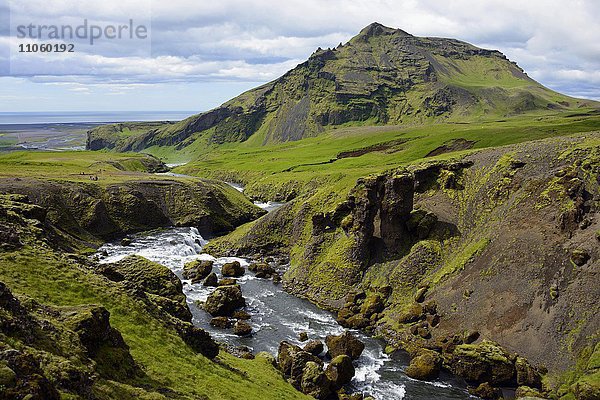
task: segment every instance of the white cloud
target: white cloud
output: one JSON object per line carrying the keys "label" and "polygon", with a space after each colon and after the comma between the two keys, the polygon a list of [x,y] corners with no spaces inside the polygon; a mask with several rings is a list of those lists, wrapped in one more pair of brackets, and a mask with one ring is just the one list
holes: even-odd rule
{"label": "white cloud", "polygon": [[[44,57],[33,58],[37,64],[17,64],[25,71],[36,65],[44,80],[67,82],[74,80],[108,84],[225,80],[240,81],[267,81],[276,77],[306,58],[317,47],[329,47],[348,40],[364,26],[375,21],[421,36],[455,37],[483,47],[498,49],[517,62],[535,79],[558,90],[600,98],[599,80],[600,62],[600,26],[597,21],[600,16],[600,3],[596,0],[579,0],[566,2],[561,0],[489,0],[484,2],[468,0],[408,0],[404,1],[380,0],[289,0],[285,2],[269,0],[223,0],[219,1],[173,0],[168,1],[150,0],[86,2],[71,0],[23,0],[12,2],[12,14],[21,18],[75,22],[85,18],[96,21],[117,22],[130,18],[141,20],[152,16],[152,55],[136,52],[136,43],[125,44],[113,42],[80,51],[73,57],[45,64]],[[40,81],[40,77],[32,75],[31,80]]]}

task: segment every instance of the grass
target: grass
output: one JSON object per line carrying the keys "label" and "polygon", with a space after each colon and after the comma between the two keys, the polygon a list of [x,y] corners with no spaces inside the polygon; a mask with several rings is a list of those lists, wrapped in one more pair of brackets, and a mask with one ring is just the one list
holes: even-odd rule
{"label": "grass", "polygon": [[[98,184],[107,184],[132,180],[147,179],[165,179],[163,177],[147,173],[148,168],[158,164],[158,160],[145,154],[135,153],[119,153],[80,151],[50,152],[46,151],[19,151],[15,152],[0,153],[0,178],[31,178],[74,181],[72,182],[90,182],[90,176],[98,176]],[[169,177],[169,179],[180,179],[182,178]]]}
{"label": "grass", "polygon": [[[263,399],[266,389],[274,398],[289,399],[308,398],[292,388],[266,360],[259,357],[254,360],[241,360],[222,352],[215,363],[194,353],[176,334],[150,315],[141,303],[131,298],[119,286],[83,269],[67,258],[35,245],[31,245],[19,251],[0,253],[0,279],[8,285],[14,293],[28,295],[43,303],[56,306],[74,306],[86,304],[103,304],[111,313],[111,324],[121,332],[135,360],[147,374],[147,378],[134,384],[143,387],[149,384],[153,389],[168,387],[178,393],[180,398],[242,399]],[[132,399],[142,397],[130,393],[143,390],[131,388],[130,382],[99,381],[96,388],[99,392],[104,394],[103,398],[126,398],[128,392]]]}
{"label": "grass", "polygon": [[[330,129],[323,135],[294,142],[258,146],[245,143],[227,143],[217,147],[205,147],[189,157],[197,160],[174,170],[183,173],[208,177],[225,178],[250,183],[249,194],[256,194],[258,186],[271,186],[274,192],[285,182],[296,182],[299,188],[310,187],[311,182],[320,185],[324,182],[344,180],[351,185],[358,177],[421,161],[430,151],[451,140],[460,138],[475,141],[474,150],[575,133],[596,130],[600,127],[600,117],[582,112],[573,118],[559,114],[539,113],[500,121],[490,120],[465,124],[448,123],[425,126],[393,127],[386,126],[374,127],[341,127]],[[396,145],[382,151],[369,152],[359,157],[335,159],[340,152],[360,149],[402,138],[406,143]],[[169,161],[177,159],[177,153],[171,148],[161,148],[160,152],[147,149]],[[436,158],[448,158],[447,153]]]}

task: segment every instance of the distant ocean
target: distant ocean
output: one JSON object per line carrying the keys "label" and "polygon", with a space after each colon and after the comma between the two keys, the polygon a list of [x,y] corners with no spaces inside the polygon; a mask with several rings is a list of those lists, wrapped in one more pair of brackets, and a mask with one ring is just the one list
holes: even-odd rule
{"label": "distant ocean", "polygon": [[0,125],[56,124],[81,123],[103,123],[133,121],[177,121],[198,113],[200,111],[120,111],[98,112],[89,112],[0,112]]}

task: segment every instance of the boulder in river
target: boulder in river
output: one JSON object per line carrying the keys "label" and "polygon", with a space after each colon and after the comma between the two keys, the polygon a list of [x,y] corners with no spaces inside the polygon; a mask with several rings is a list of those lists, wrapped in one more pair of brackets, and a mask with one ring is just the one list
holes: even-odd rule
{"label": "boulder in river", "polygon": [[286,341],[282,341],[279,345],[277,357],[277,364],[280,371],[284,373],[284,375],[289,375],[292,363],[292,359],[294,355],[303,350],[299,347]]}
{"label": "boulder in river", "polygon": [[251,334],[252,330],[252,326],[246,322],[244,321],[237,321],[234,325],[233,330],[234,334],[238,335],[239,336],[245,336]]}
{"label": "boulder in river", "polygon": [[343,354],[337,356],[331,360],[330,364],[326,367],[325,373],[327,377],[331,382],[333,388],[337,390],[343,386],[351,381],[355,373],[355,369],[352,363],[352,359],[347,355]]}
{"label": "boulder in river", "polygon": [[216,327],[224,329],[227,328],[231,327],[232,324],[228,317],[224,316],[219,316],[212,318],[210,321],[210,325]]}
{"label": "boulder in river", "polygon": [[277,364],[279,369],[296,388],[300,389],[303,371],[306,363],[310,361],[314,362],[320,366],[322,366],[322,361],[317,357],[305,351],[299,347],[286,341],[282,341],[279,345],[277,359]]}
{"label": "boulder in river", "polygon": [[299,335],[299,340],[303,342],[307,341],[308,340],[308,336],[307,332],[301,332]]}
{"label": "boulder in river", "polygon": [[348,356],[353,360],[358,358],[361,354],[365,347],[364,343],[347,331],[340,335],[328,335],[325,341],[328,348],[328,354],[333,358],[343,354]]}
{"label": "boulder in river", "polygon": [[235,285],[230,285],[228,286],[221,286],[216,288],[208,297],[204,305],[204,309],[213,316],[231,316],[235,310],[244,307],[246,303],[239,286]]}
{"label": "boulder in river", "polygon": [[244,275],[245,271],[245,270],[238,261],[232,261],[234,262],[227,263],[222,266],[222,270],[221,271],[223,276],[226,277],[239,277]]}
{"label": "boulder in river", "polygon": [[220,280],[219,280],[217,284],[217,286],[222,286],[237,285],[237,280],[233,278],[224,278]]}
{"label": "boulder in river", "polygon": [[248,269],[256,274],[256,277],[261,278],[270,278],[276,273],[275,269],[268,264],[266,263],[253,263],[249,265]]}
{"label": "boulder in river", "polygon": [[233,318],[235,318],[239,320],[249,320],[251,317],[251,315],[247,312],[243,310],[238,310],[233,313]]}
{"label": "boulder in river", "polygon": [[208,276],[212,271],[213,261],[207,260],[195,260],[185,264],[183,271],[183,277],[186,279],[190,279],[192,283],[196,283],[200,282]]}
{"label": "boulder in river", "polygon": [[414,379],[425,380],[430,380],[438,378],[442,363],[442,358],[440,354],[432,350],[422,349],[416,357],[412,358],[409,365],[405,371],[408,376]]}
{"label": "boulder in river", "polygon": [[302,376],[304,372],[304,368],[308,362],[313,362],[317,364],[321,367],[323,363],[319,358],[312,355],[302,350],[293,355],[292,360],[290,371],[290,375],[288,380],[295,388],[300,388],[302,379]]}
{"label": "boulder in river", "polygon": [[211,272],[204,280],[202,284],[207,287],[214,287],[218,286],[218,279],[217,275],[213,272]]}
{"label": "boulder in river", "polygon": [[324,344],[319,340],[311,340],[304,346],[303,350],[308,352],[313,355],[318,356],[324,351]]}
{"label": "boulder in river", "polygon": [[308,361],[305,365],[303,371],[300,386],[301,392],[317,399],[327,399],[331,392],[331,383],[322,369],[320,365],[312,361]]}

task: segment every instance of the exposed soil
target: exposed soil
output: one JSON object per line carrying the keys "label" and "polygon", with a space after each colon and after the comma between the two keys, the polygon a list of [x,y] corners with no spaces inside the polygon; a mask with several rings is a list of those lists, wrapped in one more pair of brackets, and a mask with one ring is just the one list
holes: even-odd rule
{"label": "exposed soil", "polygon": [[448,142],[443,145],[438,147],[427,154],[426,157],[431,157],[447,153],[458,151],[471,149],[476,142],[467,140],[462,138],[457,138],[459,139],[454,139]]}

